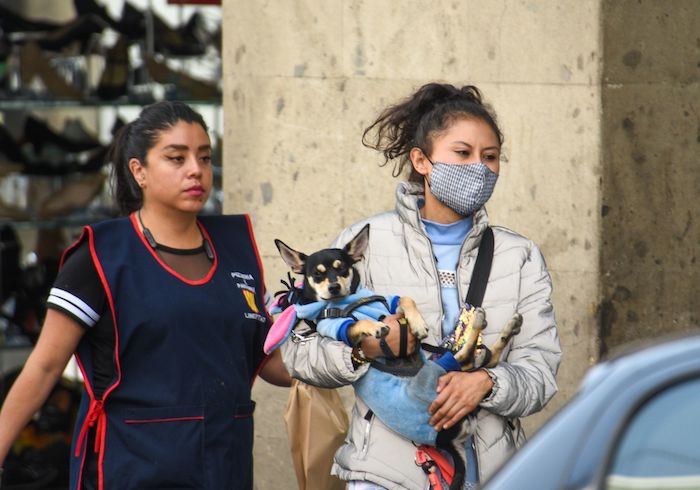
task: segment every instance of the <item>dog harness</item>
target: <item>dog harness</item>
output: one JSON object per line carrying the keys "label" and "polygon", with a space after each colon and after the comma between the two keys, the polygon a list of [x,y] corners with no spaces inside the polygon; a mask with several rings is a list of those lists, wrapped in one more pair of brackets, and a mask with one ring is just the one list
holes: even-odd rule
{"label": "dog harness", "polygon": [[100,399],[92,391],[92,359],[88,343],[84,337],[75,353],[85,381],[85,389],[76,424],[71,461],[70,489],[80,489],[82,470],[88,451],[98,459],[98,489],[167,488],[252,489],[253,402],[251,398],[251,385],[265,358],[261,350],[269,321],[265,313],[262,271],[248,216],[202,217],[199,226],[213,247],[214,259],[210,273],[201,280],[190,281],[170,270],[140,234],[133,216],[86,227],[79,241],[88,240],[93,260],[106,292],[115,327],[115,378]]}
{"label": "dog harness", "polygon": [[315,331],[324,336],[342,340],[340,333],[342,328],[355,321],[362,319],[369,319],[376,320],[395,312],[398,305],[399,296],[378,296],[368,289],[360,288],[354,293],[338,300],[329,301],[323,300],[306,304],[295,303],[285,307],[286,297],[294,295],[294,288],[277,296],[270,310],[272,314],[281,313],[271,328],[265,341],[264,351],[268,354],[277,348],[287,340],[298,323],[303,320],[310,324]]}
{"label": "dog harness", "polygon": [[[423,445],[419,445],[416,451],[415,460],[415,464],[420,467],[427,475],[430,486],[430,490],[443,490],[449,487],[452,483],[454,475],[454,469],[445,457],[434,447]],[[441,478],[449,486],[444,488]]]}

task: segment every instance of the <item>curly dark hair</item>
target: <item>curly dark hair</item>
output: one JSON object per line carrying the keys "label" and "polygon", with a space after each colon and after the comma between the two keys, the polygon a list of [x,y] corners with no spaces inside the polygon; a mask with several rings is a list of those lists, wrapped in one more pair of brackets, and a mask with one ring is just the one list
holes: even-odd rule
{"label": "curly dark hair", "polygon": [[[397,178],[403,171],[407,164],[411,167],[409,155],[412,148],[418,147],[428,155],[432,153],[432,143],[435,136],[449,127],[455,120],[466,117],[479,119],[491,126],[502,146],[504,138],[497,124],[495,114],[491,108],[482,101],[481,93],[475,86],[469,85],[458,88],[450,84],[429,83],[419,88],[415,93],[403,101],[384,110],[374,122],[363,133],[362,141],[365,146],[382,152],[385,158],[382,167],[396,158],[392,175]],[[423,177],[413,168],[408,180],[422,183]],[[369,138],[373,132],[374,138]]]}

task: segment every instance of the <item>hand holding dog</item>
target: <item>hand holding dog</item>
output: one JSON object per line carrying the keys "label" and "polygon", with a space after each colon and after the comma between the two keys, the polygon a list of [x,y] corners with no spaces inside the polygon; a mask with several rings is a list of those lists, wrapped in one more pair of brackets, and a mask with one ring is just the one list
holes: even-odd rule
{"label": "hand holding dog", "polygon": [[[403,317],[403,314],[394,314],[385,317],[382,322],[389,326],[389,333],[383,338],[394,354],[399,352],[400,338],[398,319]],[[368,359],[373,359],[385,356],[380,346],[380,339],[372,337],[365,337],[360,343],[363,352]],[[416,337],[409,331],[407,346],[407,354],[411,354],[415,351],[417,344]]]}
{"label": "hand holding dog", "polygon": [[429,407],[428,411],[431,416],[429,423],[438,431],[446,429],[461,421],[465,416],[473,411],[485,397],[493,387],[493,382],[487,373],[481,369],[473,372],[464,372],[456,371],[450,372],[439,378],[436,389],[437,397]]}

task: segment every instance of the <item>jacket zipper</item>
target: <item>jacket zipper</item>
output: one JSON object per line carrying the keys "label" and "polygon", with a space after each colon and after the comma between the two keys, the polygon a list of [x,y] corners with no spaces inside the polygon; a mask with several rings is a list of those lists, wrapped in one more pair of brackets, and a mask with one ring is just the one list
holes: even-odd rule
{"label": "jacket zipper", "polygon": [[363,459],[366,457],[368,451],[369,445],[369,441],[371,426],[372,421],[374,417],[371,409],[368,409],[368,411],[363,418],[367,422],[364,431],[364,438],[363,443],[360,454],[360,458]]}
{"label": "jacket zipper", "polygon": [[440,314],[440,335],[438,339],[439,343],[444,335],[443,329],[444,313],[444,309],[442,303],[441,289],[440,282],[440,278],[436,260],[430,239],[425,234],[420,231],[420,235],[426,240],[430,252],[430,256],[434,258],[432,262],[433,266],[434,276],[438,284],[437,291],[438,302]]}
{"label": "jacket zipper", "polygon": [[481,473],[480,456],[477,450],[476,439],[476,432],[471,437],[471,444],[475,459],[476,463],[476,468],[477,484],[481,483]]}

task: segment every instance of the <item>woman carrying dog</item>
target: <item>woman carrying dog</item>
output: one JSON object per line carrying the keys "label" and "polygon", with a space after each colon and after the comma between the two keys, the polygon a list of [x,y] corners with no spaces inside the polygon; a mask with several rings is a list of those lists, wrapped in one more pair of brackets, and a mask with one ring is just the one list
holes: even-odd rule
{"label": "woman carrying dog", "polygon": [[[413,297],[430,330],[424,343],[434,347],[454,330],[472,275],[482,238],[492,233],[494,242],[491,268],[482,303],[488,324],[482,334],[484,345],[491,345],[503,326],[516,312],[523,317],[521,331],[510,340],[497,366],[470,372],[452,371],[439,378],[435,398],[429,408],[430,424],[437,430],[447,430],[468,414],[476,418],[476,433],[468,440],[466,489],[488,478],[525,440],[519,419],[541,410],[558,390],[555,379],[561,353],[551,300],[551,280],[540,251],[533,242],[506,228],[490,226],[485,207],[498,178],[503,136],[492,112],[483,102],[477,87],[433,83],[423,86],[408,99],[386,109],[365,131],[362,143],[383,153],[386,163],[393,160],[395,177],[410,167],[409,181],[397,185],[395,210],[371,217],[343,230],[334,246],[343,246],[367,223],[371,224],[370,243],[364,259],[357,264],[364,286],[379,294]],[[350,489],[379,489],[402,488],[422,490],[428,486],[428,474],[415,463],[416,446],[383,424],[362,398],[357,396],[347,442],[336,452],[333,473],[347,481]],[[386,356],[378,339],[367,337],[354,350],[341,342],[317,336],[305,342],[288,342],[282,346],[284,361],[293,376],[315,385],[334,387],[350,384],[368,374],[368,360]],[[399,329],[394,318],[386,319],[391,328],[385,340],[395,355],[399,353]],[[413,339],[406,350],[409,355],[415,343]]]}
{"label": "woman carrying dog", "polygon": [[264,356],[262,346],[271,321],[264,308],[263,274],[248,216],[199,216],[212,188],[211,145],[203,117],[183,103],[163,101],[144,108],[138,118],[121,129],[111,147],[110,160],[114,167],[116,201],[125,216],[86,227],[78,241],[65,252],[62,266],[48,300],[48,310],[38,343],[8,395],[0,416],[0,463],[4,460],[14,439],[44,401],[74,352],[86,383],[76,423],[71,460],[71,489],[133,488],[171,488],[252,489],[253,409],[251,386],[257,375],[276,385],[288,386],[291,380],[278,355]]}

